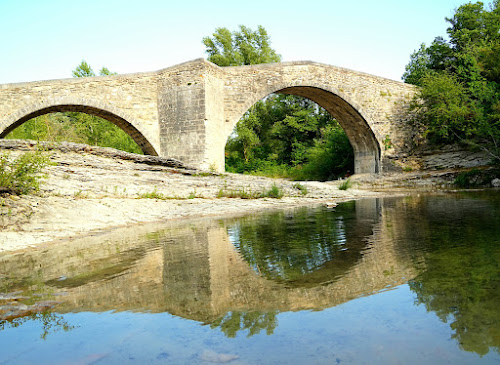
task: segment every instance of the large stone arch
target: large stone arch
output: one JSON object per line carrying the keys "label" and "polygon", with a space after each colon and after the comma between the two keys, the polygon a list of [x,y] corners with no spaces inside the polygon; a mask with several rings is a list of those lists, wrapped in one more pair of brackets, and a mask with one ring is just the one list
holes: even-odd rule
{"label": "large stone arch", "polygon": [[12,114],[0,128],[0,138],[4,138],[10,132],[30,119],[46,114],[56,112],[80,112],[100,117],[114,124],[120,128],[132,138],[139,146],[144,153],[148,155],[158,156],[158,153],[145,135],[135,127],[139,123],[134,123],[133,118],[127,115],[117,108],[103,103],[93,103],[88,100],[71,98],[73,99],[69,99],[47,100],[42,103],[34,104],[27,106]]}
{"label": "large stone arch", "polygon": [[355,173],[377,173],[381,171],[380,161],[381,159],[381,149],[376,137],[368,121],[368,117],[364,115],[362,107],[342,91],[323,85],[317,83],[296,81],[297,82],[268,85],[261,88],[244,101],[231,115],[226,121],[229,127],[226,133],[228,138],[237,123],[250,107],[267,96],[273,93],[280,93],[301,96],[310,99],[328,111],[332,116],[336,118],[348,137],[354,151],[355,165]]}

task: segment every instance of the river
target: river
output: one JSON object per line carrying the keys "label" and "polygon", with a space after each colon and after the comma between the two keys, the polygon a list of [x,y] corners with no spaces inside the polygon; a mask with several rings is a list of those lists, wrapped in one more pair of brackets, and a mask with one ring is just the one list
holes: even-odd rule
{"label": "river", "polygon": [[500,191],[445,194],[425,194],[394,198],[361,199],[330,207],[298,208],[225,219],[201,219],[142,228],[138,227],[57,243],[26,251],[0,254],[0,364],[120,364],[135,363],[204,364],[217,363],[240,364],[487,364],[500,363]]}

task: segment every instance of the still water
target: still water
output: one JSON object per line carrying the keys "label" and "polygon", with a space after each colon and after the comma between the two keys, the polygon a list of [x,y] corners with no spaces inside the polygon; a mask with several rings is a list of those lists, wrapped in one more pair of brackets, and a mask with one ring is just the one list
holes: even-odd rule
{"label": "still water", "polygon": [[0,255],[0,364],[215,364],[500,364],[500,192],[446,195],[428,195],[399,198],[367,199],[340,204],[334,208],[303,208],[222,220],[202,220],[151,227],[137,227],[49,246],[20,254]]}

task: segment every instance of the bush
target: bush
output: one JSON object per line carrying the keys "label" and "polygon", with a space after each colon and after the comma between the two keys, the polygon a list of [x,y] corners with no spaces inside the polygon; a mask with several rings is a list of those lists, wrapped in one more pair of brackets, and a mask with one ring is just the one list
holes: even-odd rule
{"label": "bush", "polygon": [[487,170],[472,169],[472,170],[459,173],[456,177],[454,181],[455,185],[461,188],[490,187],[491,182],[499,173],[499,169]]}
{"label": "bush", "polygon": [[304,164],[302,169],[297,169],[295,178],[298,180],[318,180],[322,181],[331,180],[353,172],[354,168],[354,153],[349,141],[344,131],[338,126],[332,125],[324,129],[322,133],[323,137],[315,141],[314,146],[309,149],[307,153],[307,163]]}
{"label": "bush", "polygon": [[269,190],[263,194],[263,197],[266,197],[280,199],[285,195],[277,185],[273,184],[273,185],[270,190]]}
{"label": "bush", "polygon": [[350,179],[348,179],[344,181],[339,185],[338,189],[341,190],[346,190],[350,188],[351,186],[352,188],[352,183]]}
{"label": "bush", "polygon": [[32,191],[39,191],[39,180],[44,176],[40,173],[44,167],[48,165],[50,161],[47,155],[43,154],[40,150],[36,152],[27,152],[12,160],[7,153],[0,155],[0,192],[15,194],[26,194]]}
{"label": "bush", "polygon": [[308,194],[308,190],[307,187],[299,183],[296,183],[292,186],[296,189],[299,190],[302,195],[306,195]]}

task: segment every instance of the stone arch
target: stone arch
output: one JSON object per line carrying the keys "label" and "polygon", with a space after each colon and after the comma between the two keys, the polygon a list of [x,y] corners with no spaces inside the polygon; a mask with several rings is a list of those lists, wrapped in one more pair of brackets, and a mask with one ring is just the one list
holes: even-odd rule
{"label": "stone arch", "polygon": [[231,119],[226,120],[231,128],[228,135],[232,132],[236,124],[248,109],[258,101],[272,93],[280,93],[301,96],[310,99],[328,111],[339,123],[344,130],[354,150],[355,166],[355,173],[377,173],[381,171],[380,161],[381,159],[381,150],[380,145],[366,117],[361,106],[340,90],[335,90],[329,87],[313,83],[304,83],[299,81],[293,83],[277,85],[271,85],[264,87],[245,101]]}
{"label": "stone arch", "polygon": [[158,152],[156,150],[143,133],[134,126],[133,119],[117,108],[103,103],[93,103],[90,101],[82,99],[60,99],[56,100],[47,100],[38,104],[33,104],[26,107],[11,115],[7,120],[3,127],[0,126],[0,138],[4,138],[10,132],[30,119],[46,114],[56,112],[79,112],[97,116],[102,118],[114,124],[120,128],[134,140],[145,154],[149,155],[158,156]]}

